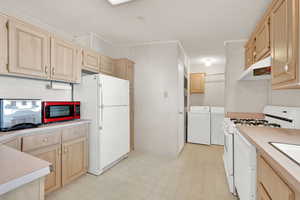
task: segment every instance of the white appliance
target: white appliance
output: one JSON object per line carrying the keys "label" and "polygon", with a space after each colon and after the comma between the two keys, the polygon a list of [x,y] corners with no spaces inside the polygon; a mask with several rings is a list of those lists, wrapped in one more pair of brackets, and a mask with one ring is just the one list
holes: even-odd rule
{"label": "white appliance", "polygon": [[188,135],[187,139],[189,143],[202,144],[210,145],[211,144],[210,123],[210,107],[208,106],[192,106],[189,113],[188,114]]}
{"label": "white appliance", "polygon": [[105,75],[99,74],[95,75],[91,75],[83,76],[80,84],[74,86],[74,99],[81,101],[81,117],[87,119],[91,119],[92,121],[90,128],[89,149],[89,172],[95,175],[99,175],[127,156],[130,150],[129,105],[129,83],[128,81]]}
{"label": "white appliance", "polygon": [[237,194],[241,200],[256,200],[256,150],[254,146],[240,133],[236,125],[249,126],[281,127],[282,128],[300,128],[300,108],[283,107],[275,106],[266,106],[263,112],[265,115],[265,120],[244,119],[246,120],[224,118],[224,132],[225,136],[224,155],[224,163],[226,174],[228,181],[230,190],[233,194]]}
{"label": "white appliance", "polygon": [[240,200],[256,200],[256,189],[257,163],[256,159],[257,159],[256,147],[250,143],[247,139],[240,134],[237,129],[234,133],[234,184]]}
{"label": "white appliance", "polygon": [[224,120],[224,124],[223,128],[224,132],[224,152],[223,157],[225,172],[229,188],[230,192],[235,195],[236,193],[234,183],[234,158],[234,151],[233,147],[234,143],[234,135],[233,137],[235,126],[232,121],[228,118],[225,118]]}
{"label": "white appliance", "polygon": [[224,136],[223,123],[225,115],[224,114],[224,107],[211,107],[211,144],[220,145],[224,145]]}
{"label": "white appliance", "polygon": [[239,79],[240,80],[256,80],[271,79],[271,74],[263,75],[255,75],[254,71],[257,70],[272,66],[272,59],[270,55],[269,57],[268,57],[257,62],[252,65],[247,69],[243,72]]}

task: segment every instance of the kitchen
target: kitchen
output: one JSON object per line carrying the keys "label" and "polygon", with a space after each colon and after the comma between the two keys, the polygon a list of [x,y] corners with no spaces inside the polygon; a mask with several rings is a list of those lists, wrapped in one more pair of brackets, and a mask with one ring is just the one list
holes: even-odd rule
{"label": "kitchen", "polygon": [[1,109],[0,156],[1,160],[0,187],[0,200],[47,199],[203,199],[300,199],[300,173],[299,158],[300,130],[299,50],[299,2],[295,0],[206,2],[158,1],[141,0],[125,1],[92,0],[60,1],[31,1],[4,0],[0,6],[0,87]]}

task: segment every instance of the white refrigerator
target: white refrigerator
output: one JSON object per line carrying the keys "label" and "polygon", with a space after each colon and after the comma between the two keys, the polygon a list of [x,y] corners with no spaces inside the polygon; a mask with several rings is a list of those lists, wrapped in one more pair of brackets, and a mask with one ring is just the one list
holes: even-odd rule
{"label": "white refrigerator", "polygon": [[91,119],[89,143],[89,173],[96,175],[99,175],[120,161],[127,156],[130,150],[130,138],[129,115],[129,81],[120,79],[106,75],[100,74],[95,75],[89,75],[83,76],[80,84],[74,86],[74,99],[80,101],[81,101],[81,118],[87,119]]}

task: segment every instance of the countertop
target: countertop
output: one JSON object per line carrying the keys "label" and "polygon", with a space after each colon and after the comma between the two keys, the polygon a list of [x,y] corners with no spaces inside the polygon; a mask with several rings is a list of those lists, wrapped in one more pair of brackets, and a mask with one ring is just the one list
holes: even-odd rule
{"label": "countertop", "polygon": [[39,159],[34,157],[30,155],[5,146],[0,144],[0,158],[1,162],[0,167],[0,195],[1,195],[17,188],[23,185],[43,177],[50,173],[50,168],[49,170],[50,163]]}
{"label": "countertop", "polygon": [[244,119],[264,119],[265,117],[266,116],[262,113],[256,113],[240,112],[227,112],[226,115],[227,118],[231,118]]}
{"label": "countertop", "polygon": [[35,128],[32,128],[19,130],[4,132],[0,132],[0,142],[11,138],[19,136],[23,136],[27,135],[36,134],[42,131],[60,128],[71,126],[78,125],[78,124],[91,123],[91,120],[85,119],[78,119],[76,120],[61,122],[45,124],[39,126]]}
{"label": "countertop", "polygon": [[261,127],[253,127],[239,126],[240,133],[248,139],[251,143],[255,145],[257,149],[266,159],[272,167],[280,176],[282,178],[291,186],[300,193],[300,166],[268,143],[271,142],[275,142],[293,144],[300,144],[300,130],[290,129],[267,128]]}

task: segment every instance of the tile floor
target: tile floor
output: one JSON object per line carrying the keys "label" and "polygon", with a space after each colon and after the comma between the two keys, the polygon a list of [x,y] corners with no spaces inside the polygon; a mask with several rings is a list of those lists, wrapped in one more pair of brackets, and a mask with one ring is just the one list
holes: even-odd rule
{"label": "tile floor", "polygon": [[180,156],[176,159],[169,159],[137,152],[132,152],[128,158],[101,176],[86,175],[61,189],[47,196],[46,200],[231,200],[235,199],[229,192],[225,177],[222,158],[223,150],[222,146],[205,146],[188,144]]}

